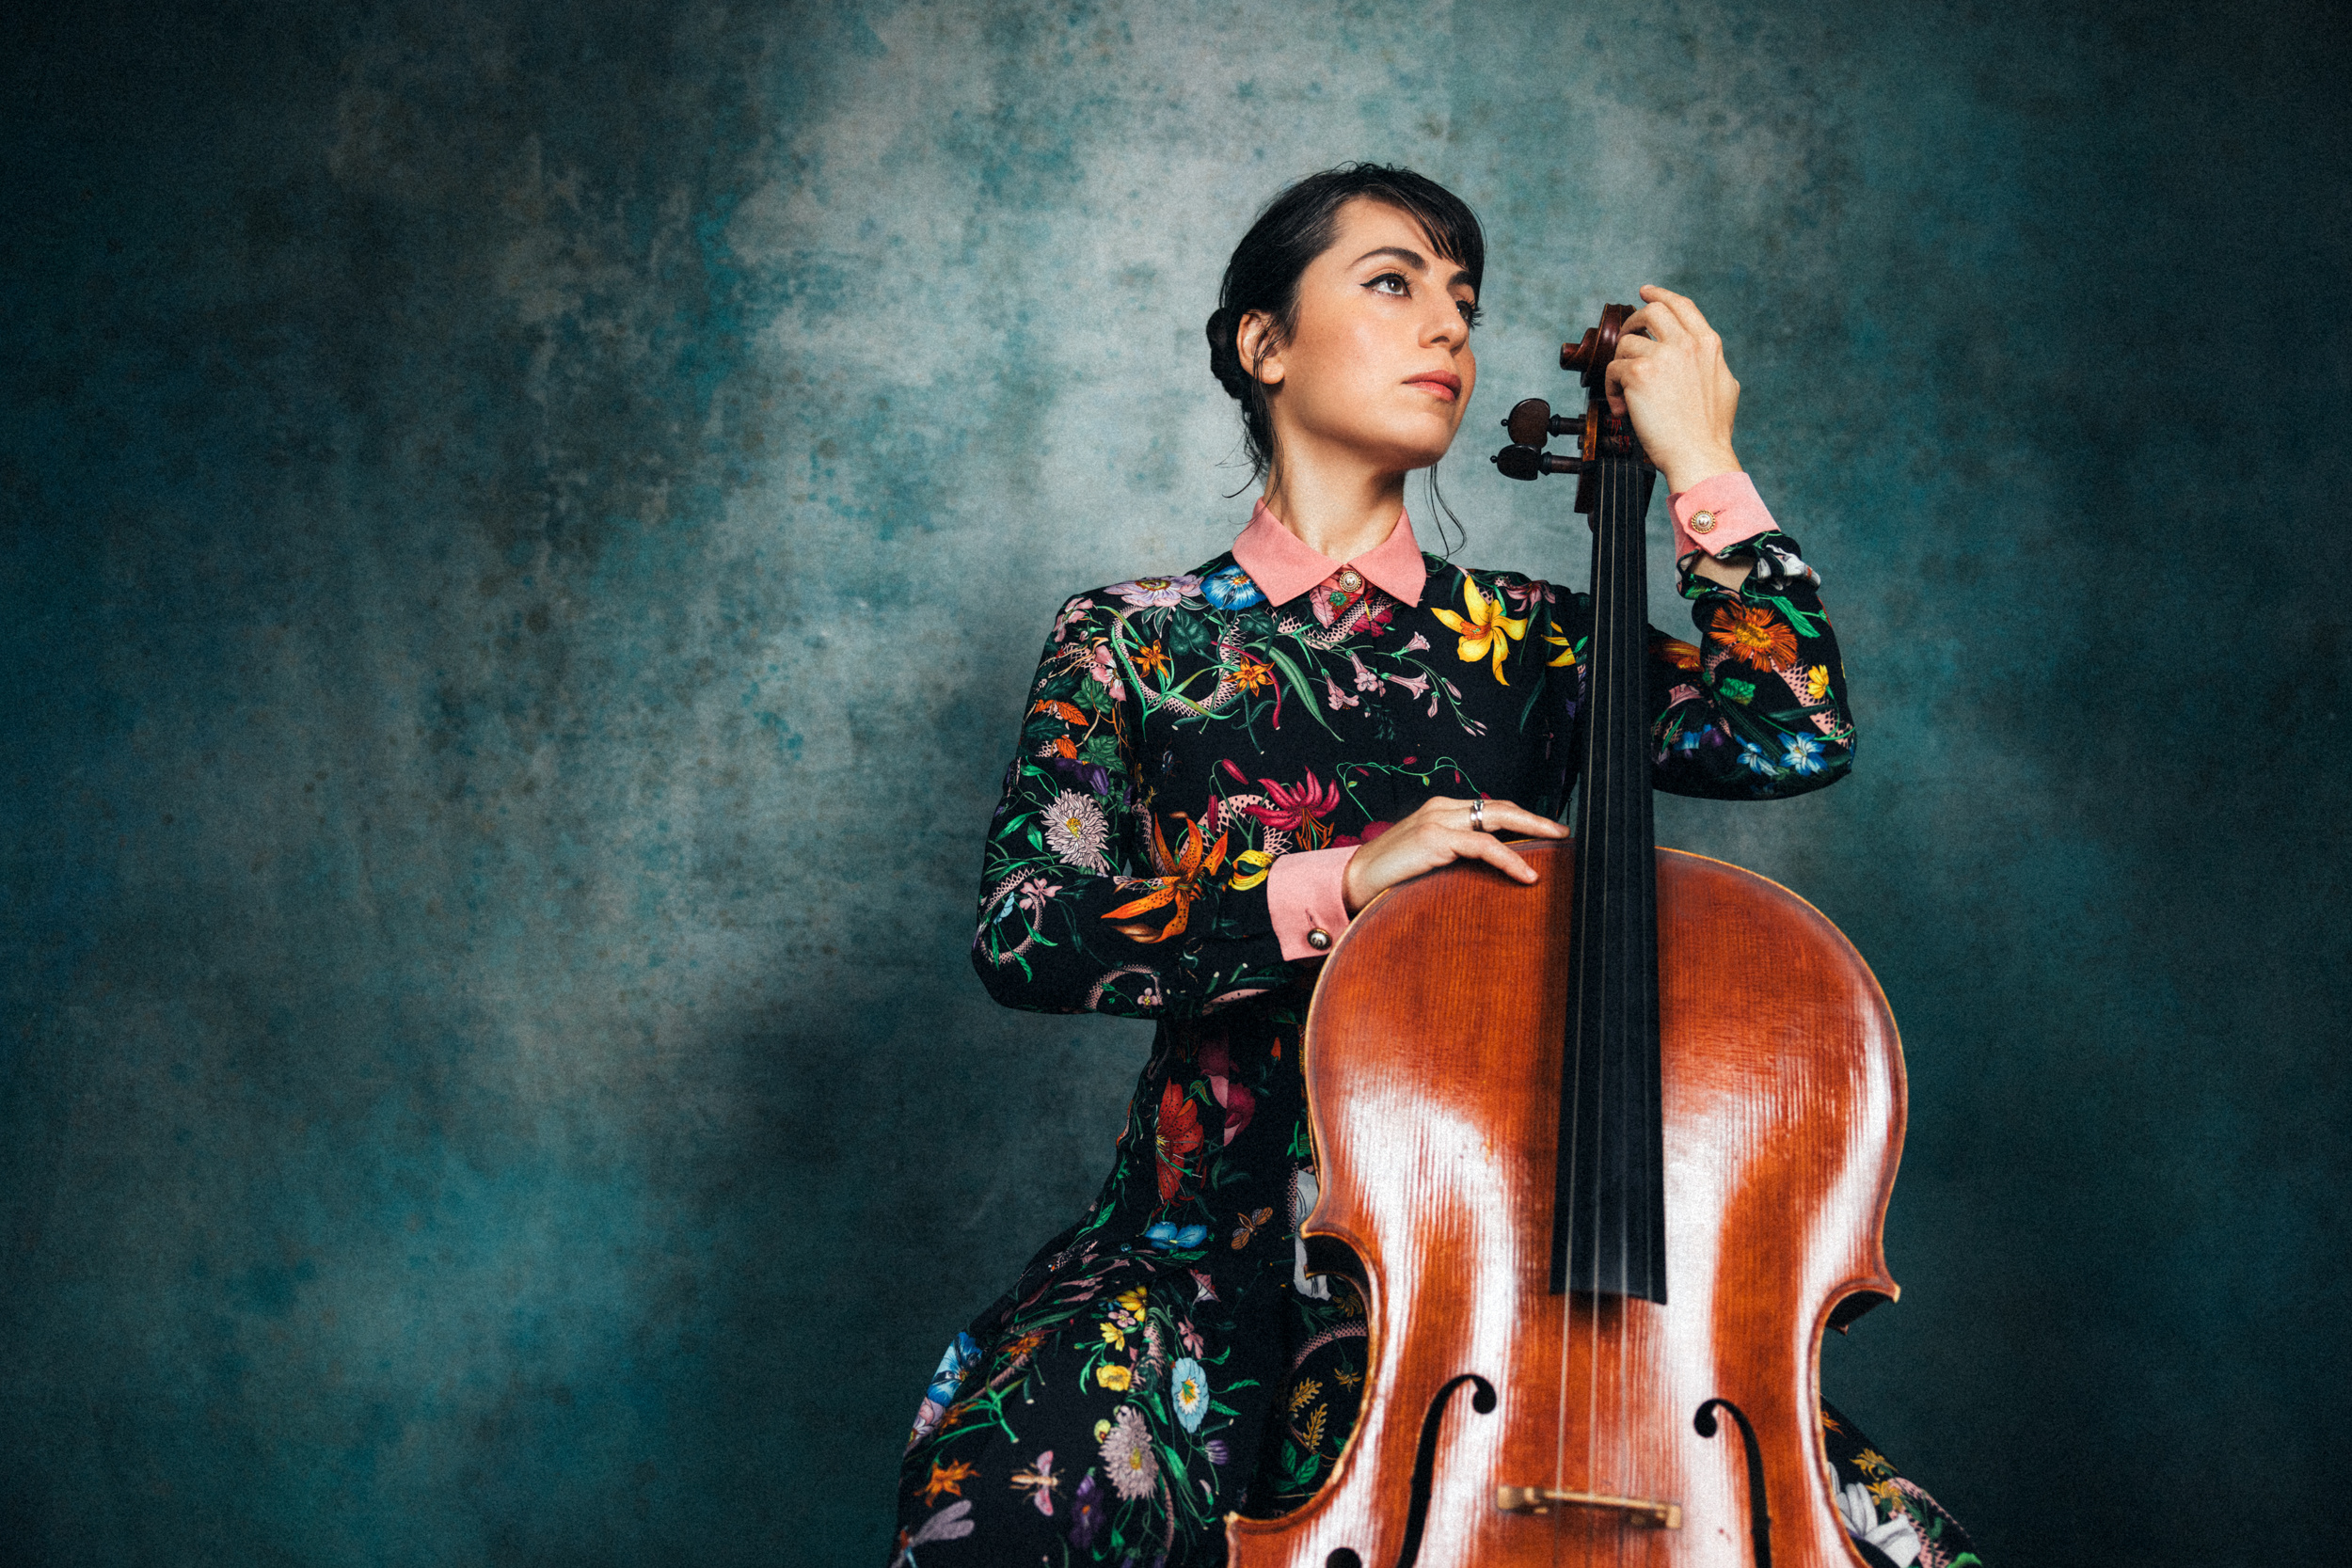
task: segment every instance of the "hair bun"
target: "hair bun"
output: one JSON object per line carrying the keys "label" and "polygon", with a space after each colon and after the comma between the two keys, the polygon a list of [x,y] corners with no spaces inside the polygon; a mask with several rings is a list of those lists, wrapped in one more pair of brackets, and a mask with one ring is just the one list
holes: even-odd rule
{"label": "hair bun", "polygon": [[1245,402],[1253,381],[1241,364],[1236,342],[1236,323],[1230,309],[1220,308],[1208,318],[1205,328],[1209,345],[1211,372],[1232,398]]}

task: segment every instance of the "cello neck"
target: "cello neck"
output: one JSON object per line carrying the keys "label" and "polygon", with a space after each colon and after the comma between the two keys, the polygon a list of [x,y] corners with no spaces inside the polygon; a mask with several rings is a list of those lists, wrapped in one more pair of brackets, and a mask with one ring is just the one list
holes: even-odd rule
{"label": "cello neck", "polygon": [[1551,1288],[1666,1301],[1663,1152],[1658,1005],[1656,861],[1652,817],[1645,530],[1656,472],[1634,452],[1612,453],[1597,440],[1583,465],[1581,502],[1588,502],[1595,532],[1591,585],[1594,621],[1580,730],[1581,768],[1574,821],[1575,888],[1570,940],[1570,984],[1551,1263]]}

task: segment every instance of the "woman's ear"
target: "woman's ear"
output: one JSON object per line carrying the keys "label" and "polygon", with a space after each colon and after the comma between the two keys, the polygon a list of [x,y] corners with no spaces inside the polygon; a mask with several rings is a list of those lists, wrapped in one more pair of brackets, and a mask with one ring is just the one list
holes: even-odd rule
{"label": "woman's ear", "polygon": [[1270,387],[1280,384],[1285,374],[1280,361],[1280,346],[1275,338],[1274,322],[1270,313],[1262,310],[1246,313],[1237,327],[1237,344],[1240,363],[1261,384]]}

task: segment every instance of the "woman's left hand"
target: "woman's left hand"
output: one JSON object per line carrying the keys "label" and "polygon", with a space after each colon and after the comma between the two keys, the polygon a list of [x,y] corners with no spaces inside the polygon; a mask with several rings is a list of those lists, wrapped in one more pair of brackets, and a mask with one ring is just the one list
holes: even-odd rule
{"label": "woman's left hand", "polygon": [[1615,356],[1606,369],[1605,388],[1611,411],[1629,417],[1645,453],[1663,474],[1671,492],[1684,492],[1706,479],[1740,468],[1731,440],[1740,386],[1724,360],[1721,341],[1692,300],[1653,285],[1639,290],[1645,306],[1626,320]]}

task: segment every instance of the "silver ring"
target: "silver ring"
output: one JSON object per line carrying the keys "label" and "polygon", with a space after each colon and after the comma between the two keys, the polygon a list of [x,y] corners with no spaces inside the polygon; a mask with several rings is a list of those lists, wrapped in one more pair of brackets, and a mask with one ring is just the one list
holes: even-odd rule
{"label": "silver ring", "polygon": [[1485,799],[1482,795],[1472,800],[1470,810],[1470,826],[1472,831],[1483,832],[1486,831],[1484,821],[1484,810]]}

